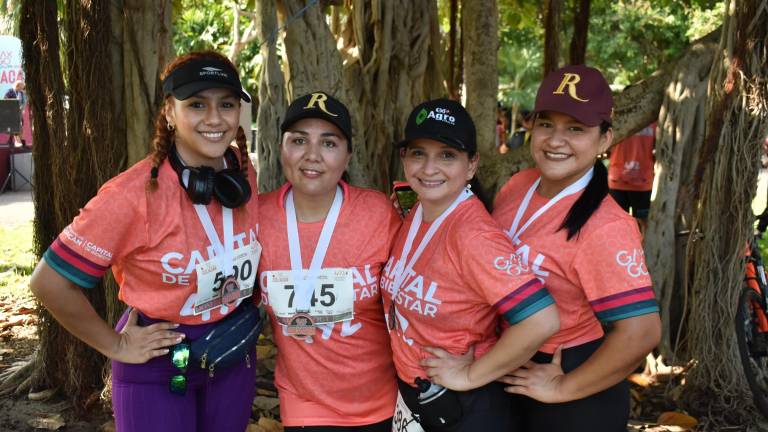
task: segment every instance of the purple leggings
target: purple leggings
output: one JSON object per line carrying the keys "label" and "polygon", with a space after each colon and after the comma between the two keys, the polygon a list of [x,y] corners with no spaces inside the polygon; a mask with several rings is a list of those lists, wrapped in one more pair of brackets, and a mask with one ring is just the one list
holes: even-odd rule
{"label": "purple leggings", "polygon": [[[180,431],[189,432],[243,432],[247,427],[255,390],[255,352],[250,355],[250,367],[245,361],[228,369],[216,370],[213,378],[208,377],[208,372],[190,363],[186,371],[187,387],[185,396],[171,393],[169,389],[169,378],[178,373],[168,356],[157,357],[143,364],[128,364],[112,360],[112,401],[117,431],[168,432]],[[193,340],[205,333],[211,324],[193,326],[181,325],[177,330]],[[119,331],[125,324],[129,313],[125,312],[115,328]],[[155,321],[142,316],[143,321],[150,323]]]}

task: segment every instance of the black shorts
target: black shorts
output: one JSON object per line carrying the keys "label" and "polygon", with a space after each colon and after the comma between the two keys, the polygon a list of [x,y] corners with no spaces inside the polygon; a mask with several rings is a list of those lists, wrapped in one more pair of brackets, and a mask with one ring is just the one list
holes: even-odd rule
{"label": "black shorts", "polygon": [[[458,423],[450,427],[428,428],[422,426],[426,432],[471,432],[482,431],[495,432],[493,431],[506,432],[515,431],[514,426],[519,419],[515,418],[516,411],[512,409],[511,401],[504,389],[504,384],[497,382],[493,382],[473,390],[453,393],[457,396],[460,407],[461,417]],[[399,379],[398,384],[403,400],[412,411],[417,402],[418,390]]]}
{"label": "black shorts", "polygon": [[[570,402],[550,404],[540,402],[522,395],[510,395],[521,420],[520,428],[512,429],[527,432],[551,431],[566,432],[626,432],[629,413],[629,383],[625,380],[615,385],[588,397]],[[602,338],[585,344],[562,350],[562,368],[566,373],[576,368],[589,358],[602,343]],[[539,352],[532,359],[538,363],[550,363],[552,355]]]}
{"label": "black shorts", "polygon": [[651,195],[652,191],[632,191],[612,189],[608,191],[615,201],[627,212],[632,214],[635,218],[642,219],[647,219],[649,212]]}
{"label": "black shorts", "polygon": [[381,422],[362,426],[287,426],[283,428],[285,432],[392,432],[392,418],[390,418]]}

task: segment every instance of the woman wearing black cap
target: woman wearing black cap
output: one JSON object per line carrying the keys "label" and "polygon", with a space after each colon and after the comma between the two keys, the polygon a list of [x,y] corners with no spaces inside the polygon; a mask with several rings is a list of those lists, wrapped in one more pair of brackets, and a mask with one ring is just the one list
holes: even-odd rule
{"label": "woman wearing black cap", "polygon": [[[474,124],[465,109],[455,101],[439,99],[418,105],[409,117],[400,151],[406,179],[419,197],[419,204],[406,218],[397,236],[381,282],[400,392],[405,408],[399,403],[395,420],[401,428],[412,416],[428,431],[512,430],[513,422],[509,401],[496,379],[523,364],[559,326],[553,299],[538,279],[520,265],[509,241],[468,186],[476,171],[478,162]],[[500,315],[511,326],[498,337],[496,329]]]}
{"label": "woman wearing black cap", "polygon": [[[258,225],[257,200],[250,195],[256,190],[255,175],[247,157],[244,132],[239,126],[240,100],[251,100],[242,89],[234,64],[216,52],[187,53],[168,64],[163,74],[164,104],[157,116],[152,154],[106,183],[48,249],[32,276],[31,290],[67,330],[112,360],[112,400],[117,431],[242,431],[247,427],[254,391],[253,347],[246,349],[227,368],[211,357],[204,369],[190,358],[190,344],[196,346],[204,334],[232,323],[232,317],[257,316],[250,297],[255,286],[260,247],[255,239]],[[80,289],[94,287],[109,268],[120,286],[119,296],[129,307],[114,330],[98,315]],[[239,152],[230,146],[236,140]]]}
{"label": "woman wearing black cap", "polygon": [[287,181],[280,189],[259,196],[260,212],[272,216],[261,220],[260,239],[264,247],[260,268],[263,303],[271,318],[274,339],[278,349],[275,382],[279,392],[281,419],[287,430],[389,432],[397,393],[395,375],[378,286],[379,275],[388,256],[392,237],[401,222],[386,196],[379,192],[350,186],[341,180],[352,154],[352,128],[348,110],[340,101],[322,91],[296,98],[290,105],[281,126],[280,161]]}
{"label": "woman wearing black cap", "polygon": [[[542,83],[537,94],[530,149],[537,167],[514,175],[497,195],[493,216],[512,238],[521,261],[542,279],[550,290],[560,311],[561,330],[544,343],[530,362],[504,379],[520,406],[525,431],[626,431],[630,397],[625,379],[661,338],[658,310],[644,260],[641,239],[636,223],[608,195],[606,168],[595,158],[610,146],[612,135],[611,123],[612,101],[610,88],[598,70],[584,66],[567,66],[548,75]],[[605,337],[601,324],[611,324],[612,330]]]}

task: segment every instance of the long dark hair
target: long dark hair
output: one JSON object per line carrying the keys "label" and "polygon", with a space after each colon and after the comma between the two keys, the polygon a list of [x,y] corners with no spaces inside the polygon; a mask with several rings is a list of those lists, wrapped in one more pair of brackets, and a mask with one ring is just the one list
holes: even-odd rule
{"label": "long dark hair", "polygon": [[[471,189],[475,195],[482,203],[486,209],[489,213],[492,211],[492,207],[493,203],[489,193],[487,191],[478,178],[476,173],[470,181],[469,185]],[[478,152],[468,152],[469,159],[472,160]]]}
{"label": "long dark hair", "polygon": [[[586,187],[579,197],[571,207],[567,215],[559,229],[567,229],[567,240],[571,240],[575,236],[577,236],[581,229],[600,205],[608,193],[608,175],[607,170],[601,161],[597,160],[594,165],[593,175]],[[611,123],[604,121],[600,125],[600,135],[605,134],[611,127]]]}

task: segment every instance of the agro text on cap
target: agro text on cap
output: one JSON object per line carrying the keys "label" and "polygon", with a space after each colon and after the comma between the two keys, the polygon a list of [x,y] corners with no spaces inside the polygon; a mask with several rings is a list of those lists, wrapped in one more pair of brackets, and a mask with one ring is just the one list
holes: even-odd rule
{"label": "agro text on cap", "polygon": [[244,91],[236,71],[228,63],[214,59],[195,59],[183,64],[170,73],[163,81],[163,90],[165,95],[173,95],[176,99],[185,100],[201,91],[213,88],[222,88],[231,89],[244,101],[251,102],[251,97]]}
{"label": "agro text on cap", "polygon": [[289,105],[284,119],[281,125],[281,132],[284,133],[295,123],[300,120],[308,118],[317,118],[328,121],[338,127],[351,145],[352,129],[351,118],[345,105],[335,98],[322,91],[318,91],[300,97],[296,99]]}
{"label": "agro text on cap", "polygon": [[476,152],[476,131],[474,123],[470,115],[461,104],[453,100],[443,98],[424,102],[418,105],[410,114],[406,125],[404,140],[397,144],[399,148],[416,139],[429,139],[441,142],[462,151],[470,153]]}
{"label": "agro text on cap", "polygon": [[542,82],[537,93],[534,111],[538,113],[545,111],[552,111],[567,114],[587,126],[598,126],[604,121],[610,123],[613,104],[613,100],[610,88],[600,70],[582,65],[569,65],[548,74]]}

